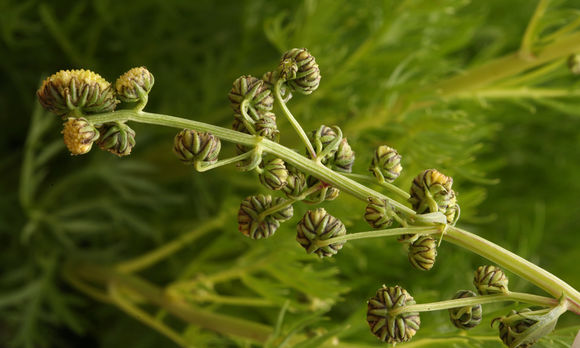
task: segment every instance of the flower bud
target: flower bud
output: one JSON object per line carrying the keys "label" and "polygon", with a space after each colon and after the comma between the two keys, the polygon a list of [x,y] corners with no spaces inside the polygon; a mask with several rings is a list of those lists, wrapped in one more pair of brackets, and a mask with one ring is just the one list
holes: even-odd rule
{"label": "flower bud", "polygon": [[458,207],[456,201],[456,193],[452,190],[453,178],[444,175],[435,169],[429,169],[424,171],[413,180],[411,188],[409,201],[412,205],[413,209],[419,214],[435,212],[442,212],[446,216],[448,224],[455,222]]}
{"label": "flower bud", "polygon": [[346,138],[343,138],[339,144],[337,149],[332,160],[333,167],[336,171],[349,173],[352,172],[352,167],[354,163],[355,159],[355,154],[348,143]]}
{"label": "flower bud", "polygon": [[297,235],[296,239],[302,247],[306,249],[308,253],[315,253],[321,257],[328,257],[337,253],[343,246],[345,242],[339,242],[324,246],[318,246],[317,242],[347,234],[344,224],[340,220],[329,214],[322,207],[315,210],[309,210],[298,224],[297,229]]}
{"label": "flower bud", "polygon": [[311,93],[318,88],[321,77],[320,71],[314,57],[304,48],[301,49],[295,48],[288,51],[282,56],[278,71],[280,78],[284,79],[291,90],[307,95]]}
{"label": "flower bud", "polygon": [[580,75],[580,54],[576,53],[578,54],[573,54],[569,56],[568,61],[568,65],[570,72],[574,75]]}
{"label": "flower bud", "polygon": [[[449,316],[451,321],[454,326],[460,329],[469,329],[479,325],[482,319],[482,308],[481,304],[475,304],[475,305],[449,309]],[[478,296],[473,291],[467,290],[459,290],[453,297],[453,299],[458,299],[472,297]]]}
{"label": "flower bud", "polygon": [[280,133],[277,127],[275,114],[271,112],[264,112],[260,113],[260,117],[255,123],[255,130],[257,135],[264,137],[275,142],[279,142],[279,135]]}
{"label": "flower bud", "polygon": [[389,183],[391,183],[398,178],[402,170],[401,161],[401,157],[396,150],[386,145],[380,145],[375,151],[369,169],[379,181],[383,180]]}
{"label": "flower bud", "polygon": [[272,206],[272,199],[270,195],[263,195],[258,195],[248,197],[242,201],[238,213],[238,229],[241,233],[250,238],[255,239],[267,238],[274,234],[280,225],[280,222],[270,215],[263,217],[259,215]]}
{"label": "flower bud", "polygon": [[430,236],[421,236],[415,241],[409,245],[408,253],[408,257],[410,262],[416,269],[421,270],[427,271],[431,269],[435,263],[435,259],[437,255],[437,241]]}
{"label": "flower bud", "polygon": [[[492,325],[497,321],[499,321],[499,334],[500,338],[505,345],[509,347],[514,347],[513,343],[520,337],[526,334],[527,330],[538,322],[538,320],[527,316],[526,313],[532,310],[525,308],[519,311],[512,310],[508,316],[496,318],[492,321]],[[537,338],[532,338],[530,339],[523,339],[523,342],[517,345],[518,348],[525,348],[530,347],[536,343]]]}
{"label": "flower bud", "polygon": [[[263,80],[261,80],[249,75],[244,75],[235,80],[231,89],[228,95],[232,108],[236,114],[242,114],[241,107],[241,103],[245,100],[249,100],[249,107],[253,108],[253,112],[250,112],[250,115],[256,116],[259,111],[270,111],[273,107],[273,98],[270,90]],[[256,121],[259,117],[255,117]]]}
{"label": "flower bud", "polygon": [[279,190],[283,188],[287,183],[288,175],[288,171],[286,168],[283,160],[279,158],[274,158],[266,163],[263,167],[263,172],[259,174],[259,179],[262,184],[267,188],[271,190]]}
{"label": "flower bud", "polygon": [[125,102],[135,102],[141,100],[143,95],[148,95],[154,84],[154,76],[144,67],[135,67],[126,72],[117,79],[115,85],[115,89],[118,97]]}
{"label": "flower bud", "polygon": [[84,118],[74,118],[70,117],[64,124],[64,127],[62,133],[64,136],[64,143],[72,155],[79,155],[88,153],[91,150],[93,142],[97,140],[100,134],[97,129]]}
{"label": "flower bud", "polygon": [[195,130],[185,129],[177,134],[174,139],[174,144],[173,151],[183,163],[192,165],[196,162],[203,162],[209,164],[216,163],[221,147],[221,143],[219,138],[208,132],[200,132]]}
{"label": "flower bud", "polygon": [[413,297],[404,289],[399,286],[391,287],[386,287],[384,284],[367,303],[367,321],[373,334],[378,337],[381,341],[392,344],[400,343],[409,341],[416,333],[420,326],[420,318],[418,312],[405,312],[394,316],[389,313],[398,308],[416,304]]}
{"label": "flower bud", "polygon": [[[283,208],[271,214],[271,217],[278,221],[279,222],[284,222],[292,218],[293,214],[293,206],[290,204]],[[273,206],[287,202],[284,198],[280,197],[275,197],[277,198],[273,198],[271,206],[272,205]]]}
{"label": "flower bud", "polygon": [[135,131],[123,122],[112,122],[101,125],[99,128],[101,135],[96,144],[103,150],[108,151],[120,157],[129,155],[136,143],[135,138]]}
{"label": "flower bud", "polygon": [[108,82],[99,75],[89,70],[61,70],[44,80],[42,85],[37,92],[38,100],[44,108],[62,117],[74,110],[78,110],[83,114],[101,113],[110,112],[114,110],[118,102],[115,98],[114,93],[109,82]]}
{"label": "flower bud", "polygon": [[[311,203],[315,204],[319,203],[323,201],[330,201],[336,199],[339,195],[340,191],[338,188],[331,186],[327,184],[324,184],[321,189],[307,196],[304,200],[305,203]],[[314,186],[320,184],[320,180],[312,176],[308,176],[306,180],[307,185],[309,188]]]}
{"label": "flower bud", "polygon": [[499,268],[495,266],[491,265],[487,265],[478,267],[474,274],[474,284],[477,290],[480,295],[497,294],[508,293],[508,279],[504,272]]}
{"label": "flower bud", "polygon": [[[325,164],[327,163],[329,159],[333,158],[338,148],[338,136],[336,132],[330,127],[323,125],[318,128],[318,129],[311,132],[308,136],[315,150],[317,155],[323,151],[327,152],[324,158],[319,158],[322,163]],[[310,154],[307,150],[306,154],[310,157]],[[331,147],[328,150],[327,147]]]}
{"label": "flower bud", "polygon": [[386,229],[392,224],[393,220],[393,216],[394,212],[391,206],[384,200],[373,197],[369,197],[367,206],[365,210],[364,218],[371,227],[377,229]]}
{"label": "flower bud", "polygon": [[282,191],[285,193],[288,198],[294,198],[300,196],[303,191],[307,188],[307,184],[305,174],[301,172],[293,166],[286,164],[288,170],[288,174],[287,181],[286,185],[282,187]]}

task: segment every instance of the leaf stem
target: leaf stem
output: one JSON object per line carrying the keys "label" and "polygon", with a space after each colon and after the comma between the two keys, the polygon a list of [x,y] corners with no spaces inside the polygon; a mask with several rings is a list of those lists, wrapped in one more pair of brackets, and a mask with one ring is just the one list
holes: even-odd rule
{"label": "leaf stem", "polygon": [[280,93],[281,85],[285,82],[280,79],[275,83],[274,90],[275,101],[280,105],[285,116],[289,122],[298,134],[300,138],[305,145],[307,149],[310,154],[312,159],[316,159],[316,154],[312,145],[306,134],[300,125],[289,110],[281,96],[281,91]]}
{"label": "leaf stem", "polygon": [[529,59],[533,58],[533,54],[532,50],[534,41],[537,37],[537,31],[539,20],[543,17],[550,2],[550,0],[539,0],[538,4],[529,22],[523,37],[519,51],[522,57]]}

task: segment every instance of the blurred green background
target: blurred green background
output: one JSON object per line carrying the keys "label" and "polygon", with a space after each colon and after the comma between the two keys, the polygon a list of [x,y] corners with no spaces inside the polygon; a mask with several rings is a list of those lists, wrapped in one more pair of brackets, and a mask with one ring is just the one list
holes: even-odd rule
{"label": "blurred green background", "polygon": [[[297,96],[288,104],[307,131],[323,124],[339,124],[357,155],[354,172],[365,173],[374,147],[387,142],[403,155],[404,173],[396,183],[406,191],[413,177],[425,168],[436,168],[453,177],[462,213],[460,225],[544,267],[578,289],[580,285],[579,183],[580,169],[580,105],[575,98],[466,99],[440,101],[433,106],[409,112],[391,112],[398,101],[414,101],[415,91],[517,49],[537,2],[525,0],[291,1],[178,1],[30,1],[0,0],[0,114],[2,118],[0,169],[0,347],[142,347],[173,346],[172,342],[111,306],[88,299],[62,280],[60,269],[68,259],[80,258],[107,265],[141,254],[216,216],[222,216],[223,226],[142,275],[159,285],[226,269],[256,255],[281,255],[271,265],[288,274],[307,267],[313,272],[296,272],[294,282],[304,281],[309,304],[317,297],[324,302],[325,290],[332,305],[322,325],[327,331],[350,324],[340,337],[354,346],[378,345],[364,321],[365,301],[383,284],[404,286],[420,303],[448,298],[458,289],[471,288],[472,270],[486,261],[443,242],[435,268],[427,274],[410,268],[404,248],[392,239],[352,241],[334,258],[321,261],[306,255],[294,240],[296,224],[308,206],[296,205],[294,218],[267,241],[250,241],[236,232],[235,211],[243,197],[265,191],[252,173],[238,173],[232,166],[201,174],[181,164],[170,151],[175,130],[134,124],[138,142],[130,158],[117,158],[96,148],[87,156],[71,157],[60,142],[60,119],[39,109],[35,93],[43,78],[61,69],[91,68],[111,82],[133,66],[146,66],[156,77],[146,110],[231,127],[232,113],[226,97],[234,79],[245,74],[258,76],[275,68],[282,52],[293,47],[307,47],[315,56],[323,75],[320,87],[311,97]],[[273,324],[293,279],[278,279],[270,285],[281,291],[271,308],[249,308],[201,303],[208,309]],[[345,222],[350,232],[369,230],[362,218],[365,204],[345,195],[322,206]],[[458,335],[443,312],[422,315],[423,326],[414,340]],[[546,31],[578,19],[578,1],[553,1],[545,19]],[[578,91],[579,82],[562,64],[532,84]],[[183,330],[194,346],[237,346],[245,343],[186,326]],[[497,330],[484,325],[471,334],[480,338],[443,342],[441,346],[502,346],[491,338]],[[540,344],[551,347],[569,345],[579,324],[577,316],[564,315],[558,327],[576,326]],[[281,143],[298,148],[298,141],[288,124],[280,119]],[[509,281],[511,290],[542,293],[527,283],[513,277]],[[247,294],[235,281],[219,291],[231,294]],[[294,319],[306,316],[310,309],[295,309]],[[295,288],[290,297],[298,304],[302,295]],[[490,307],[486,323],[499,312]],[[30,127],[34,115],[43,126]],[[438,346],[436,341],[423,341],[423,346]],[[311,285],[309,279],[318,277],[319,284]],[[234,153],[229,144],[222,153]]]}

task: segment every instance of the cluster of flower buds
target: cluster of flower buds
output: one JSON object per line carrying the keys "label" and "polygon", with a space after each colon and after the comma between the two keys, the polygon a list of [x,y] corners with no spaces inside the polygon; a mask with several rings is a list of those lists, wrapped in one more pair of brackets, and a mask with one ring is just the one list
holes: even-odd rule
{"label": "cluster of flower buds", "polygon": [[94,142],[102,149],[118,156],[127,156],[135,145],[135,132],[123,122],[114,122],[103,124],[92,124],[84,117],[92,114],[112,112],[120,101],[127,102],[140,102],[138,109],[142,109],[147,101],[148,95],[154,83],[154,76],[145,67],[138,67],[130,70],[119,77],[115,84],[115,88],[101,76],[89,70],[62,70],[47,78],[37,92],[40,103],[47,110],[52,112],[66,120],[63,131],[65,145],[73,155],[85,154],[90,151]]}
{"label": "cluster of flower buds", "polygon": [[496,318],[492,321],[492,326],[495,322],[499,322],[499,337],[506,346],[511,347],[525,348],[530,347],[536,343],[537,337],[528,338],[528,330],[538,322],[538,320],[529,315],[532,310],[525,308],[519,311],[512,310],[507,316]]}
{"label": "cluster of flower buds", "polygon": [[443,213],[446,217],[448,223],[455,223],[458,217],[458,213],[459,208],[454,190],[452,189],[453,179],[441,173],[435,169],[429,169],[424,171],[413,180],[411,188],[409,201],[416,212],[420,214],[438,212]]}
{"label": "cluster of flower buds", "polygon": [[238,213],[238,230],[247,237],[254,239],[260,239],[269,237],[273,235],[279,227],[280,223],[290,219],[293,215],[293,208],[291,204],[286,204],[283,198],[273,198],[269,195],[260,195],[250,196],[242,201]]}
{"label": "cluster of flower buds", "polygon": [[300,245],[306,249],[308,253],[314,253],[321,257],[327,257],[336,254],[344,245],[344,241],[321,245],[320,243],[335,237],[338,237],[346,234],[346,230],[344,224],[337,218],[329,214],[322,207],[314,210],[309,210],[300,221],[297,226],[297,236],[296,238]]}
{"label": "cluster of flower buds", "polygon": [[381,341],[392,344],[400,343],[409,341],[416,333],[420,327],[420,318],[418,312],[404,312],[394,315],[393,311],[409,305],[414,305],[415,301],[411,295],[404,289],[399,286],[389,287],[383,286],[377,290],[376,295],[368,300],[367,305],[367,321],[373,334],[378,337]]}

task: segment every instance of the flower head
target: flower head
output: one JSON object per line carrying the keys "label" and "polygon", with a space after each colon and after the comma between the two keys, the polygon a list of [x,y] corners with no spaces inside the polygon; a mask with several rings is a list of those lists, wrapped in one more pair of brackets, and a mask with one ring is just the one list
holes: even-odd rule
{"label": "flower head", "polygon": [[100,135],[98,130],[84,118],[74,118],[70,117],[64,124],[64,127],[62,133],[64,137],[64,143],[72,155],[79,155],[87,153],[91,150],[93,143],[98,139]]}

